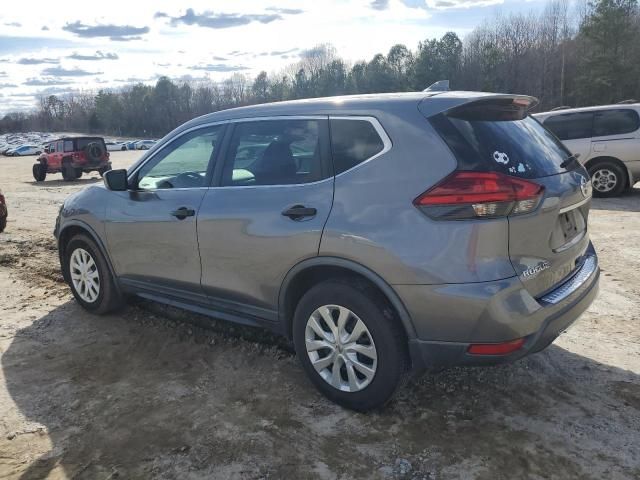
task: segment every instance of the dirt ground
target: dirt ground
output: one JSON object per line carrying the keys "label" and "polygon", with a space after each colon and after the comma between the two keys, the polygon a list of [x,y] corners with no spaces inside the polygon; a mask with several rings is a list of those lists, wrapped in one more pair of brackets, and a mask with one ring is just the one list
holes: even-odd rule
{"label": "dirt ground", "polygon": [[[383,412],[356,414],[328,402],[315,391],[287,347],[280,340],[256,330],[236,327],[140,301],[118,314],[99,318],[82,311],[61,281],[52,231],[58,207],[67,194],[99,180],[97,173],[68,184],[55,174],[39,185],[31,180],[32,158],[0,158],[0,187],[7,197],[10,215],[6,233],[0,235],[0,479],[77,479],[152,478],[173,479],[238,478],[346,479],[355,478],[459,479],[639,479],[640,470],[640,188],[617,200],[594,200],[590,225],[603,270],[600,297],[574,326],[545,351],[513,365],[489,368],[460,368],[413,379]],[[115,167],[126,167],[139,156],[139,152],[113,152]]]}

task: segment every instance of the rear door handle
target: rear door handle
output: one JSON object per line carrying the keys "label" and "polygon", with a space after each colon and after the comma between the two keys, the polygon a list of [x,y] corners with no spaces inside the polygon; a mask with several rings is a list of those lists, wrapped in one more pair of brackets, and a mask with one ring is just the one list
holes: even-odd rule
{"label": "rear door handle", "polygon": [[290,218],[293,220],[299,220],[305,217],[311,217],[316,215],[317,211],[315,208],[305,207],[301,205],[296,205],[283,211],[282,215]]}
{"label": "rear door handle", "polygon": [[183,220],[188,217],[193,216],[195,215],[195,211],[196,210],[185,207],[181,207],[171,212],[171,215],[174,216],[180,220]]}

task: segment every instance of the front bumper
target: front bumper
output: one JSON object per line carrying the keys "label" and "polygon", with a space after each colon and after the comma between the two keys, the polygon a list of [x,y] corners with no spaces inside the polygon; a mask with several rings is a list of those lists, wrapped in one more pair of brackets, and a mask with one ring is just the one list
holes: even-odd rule
{"label": "front bumper", "polygon": [[[465,299],[459,298],[457,303],[453,302],[446,313],[449,321],[457,314],[461,320],[457,326],[453,321],[446,330],[442,322],[435,322],[437,327],[449,337],[443,340],[412,339],[409,343],[410,353],[414,367],[418,369],[447,367],[457,365],[487,365],[511,362],[546,348],[586,310],[596,297],[599,289],[599,279],[600,273],[595,252],[591,249],[583,264],[589,268],[589,272],[580,271],[540,299],[535,299],[529,295],[521,284],[517,292],[512,291],[512,285],[497,292],[493,299],[485,299],[485,309],[475,313],[470,323],[469,316],[472,307],[482,300],[478,298]],[[466,352],[471,343],[496,343],[510,341],[519,338],[526,338],[522,348],[508,355],[473,355]],[[455,334],[458,338],[452,339]]]}

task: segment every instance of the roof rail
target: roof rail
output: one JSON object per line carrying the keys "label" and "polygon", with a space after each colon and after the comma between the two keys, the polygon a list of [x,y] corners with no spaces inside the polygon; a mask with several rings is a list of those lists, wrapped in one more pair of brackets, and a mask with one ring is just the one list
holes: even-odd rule
{"label": "roof rail", "polygon": [[440,80],[430,85],[430,86],[423,90],[423,92],[445,91],[449,91],[450,90],[449,85],[449,80]]}
{"label": "roof rail", "polygon": [[635,99],[626,99],[628,100],[623,100],[616,103],[618,104],[634,104],[639,102]]}
{"label": "roof rail", "polygon": [[559,106],[554,108],[553,108],[549,111],[555,111],[569,109],[574,107],[568,106]]}

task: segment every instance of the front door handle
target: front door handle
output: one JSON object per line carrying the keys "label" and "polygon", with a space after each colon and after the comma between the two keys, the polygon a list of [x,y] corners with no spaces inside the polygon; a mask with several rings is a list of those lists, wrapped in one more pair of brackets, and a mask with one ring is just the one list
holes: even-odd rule
{"label": "front door handle", "polygon": [[171,212],[171,215],[174,216],[180,220],[183,220],[188,217],[193,216],[195,215],[195,211],[196,210],[185,207],[181,207]]}
{"label": "front door handle", "polygon": [[315,208],[305,207],[301,205],[296,205],[283,211],[282,215],[290,218],[293,220],[299,220],[305,217],[311,217],[316,215],[317,211]]}

